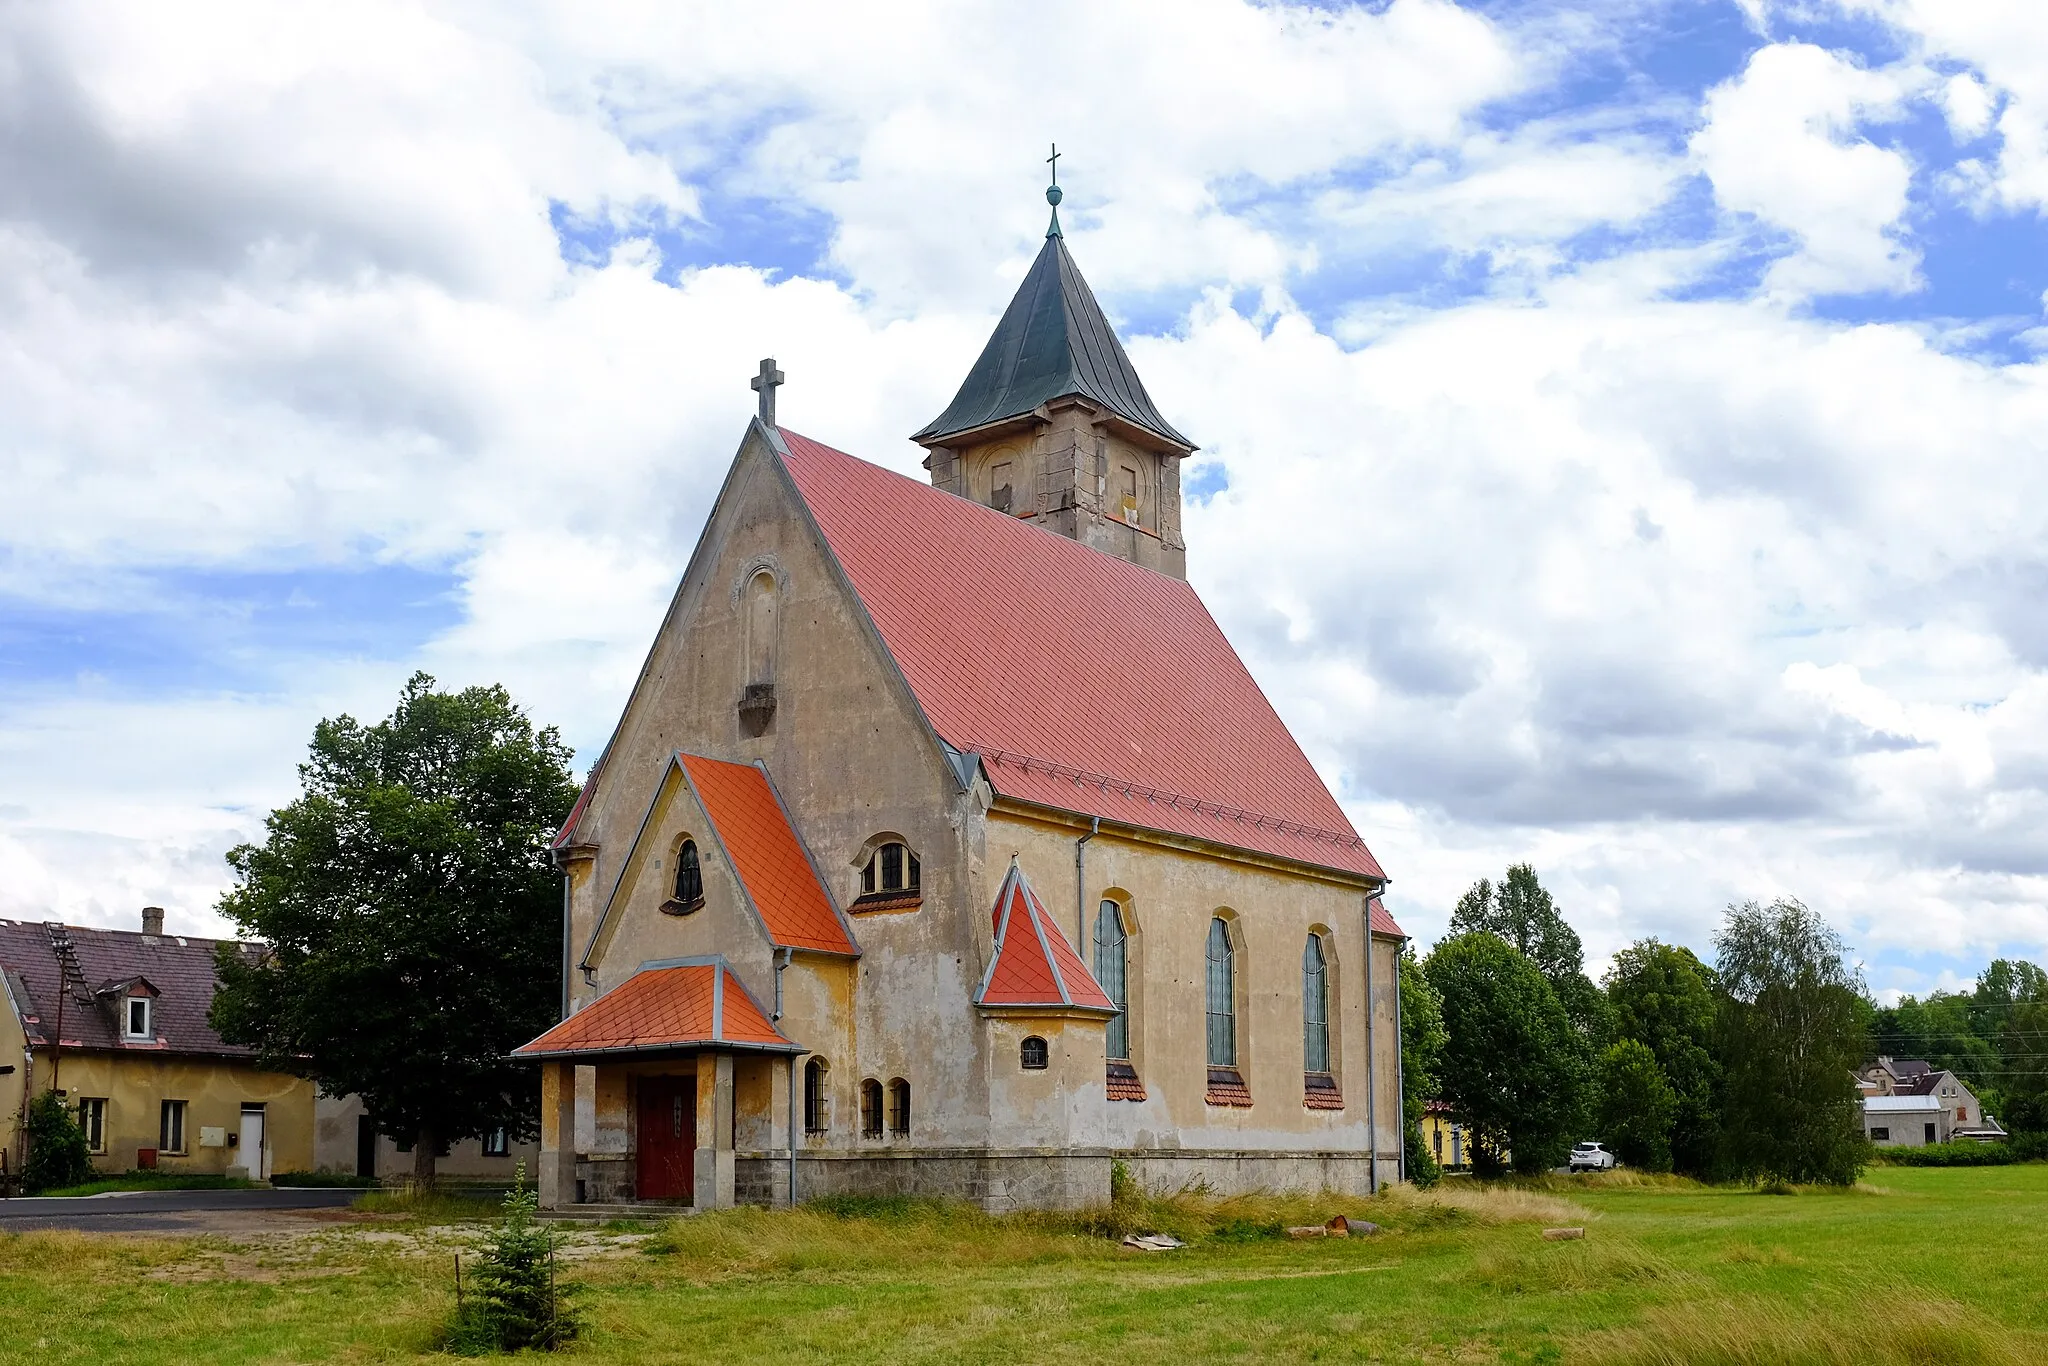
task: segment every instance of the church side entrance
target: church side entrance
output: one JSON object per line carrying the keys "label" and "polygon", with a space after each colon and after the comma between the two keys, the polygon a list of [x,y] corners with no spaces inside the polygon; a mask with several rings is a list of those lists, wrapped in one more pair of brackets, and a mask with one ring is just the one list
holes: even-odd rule
{"label": "church side entrance", "polygon": [[684,1200],[693,1199],[697,1093],[695,1077],[651,1076],[639,1080],[638,1124],[637,1197],[643,1200]]}

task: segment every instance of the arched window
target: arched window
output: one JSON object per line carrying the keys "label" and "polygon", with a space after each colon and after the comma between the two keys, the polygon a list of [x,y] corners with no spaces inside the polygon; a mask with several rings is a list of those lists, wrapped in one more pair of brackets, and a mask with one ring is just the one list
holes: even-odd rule
{"label": "arched window", "polygon": [[881,844],[874,849],[863,866],[861,876],[861,898],[893,899],[914,897],[921,894],[921,862],[903,842],[891,840]]}
{"label": "arched window", "polygon": [[1211,921],[1206,950],[1206,1008],[1208,1065],[1219,1067],[1235,1067],[1237,1060],[1234,997],[1234,951],[1226,922],[1219,916]]}
{"label": "arched window", "polygon": [[804,1110],[806,1131],[816,1133],[825,1132],[829,1127],[828,1063],[821,1059],[814,1058],[807,1062],[804,1071]]}
{"label": "arched window", "polygon": [[699,852],[694,840],[685,839],[678,848],[675,864],[674,900],[687,909],[702,902],[704,894]]}
{"label": "arched window", "polygon": [[1105,1025],[1105,1049],[1107,1060],[1127,1061],[1130,1057],[1127,1000],[1127,955],[1128,939],[1120,906],[1113,900],[1105,899],[1100,902],[1094,936],[1094,976],[1120,1012]]}
{"label": "arched window", "polygon": [[1311,932],[1305,943],[1302,960],[1302,988],[1305,1072],[1326,1074],[1330,1072],[1327,971],[1321,936]]}
{"label": "arched window", "polygon": [[1027,1070],[1045,1070],[1049,1065],[1049,1048],[1046,1039],[1036,1035],[1026,1037],[1022,1042],[1020,1048],[1020,1065]]}
{"label": "arched window", "polygon": [[891,1080],[888,1087],[888,1121],[891,1134],[897,1136],[907,1136],[910,1130],[911,1090],[908,1081],[900,1077]]}
{"label": "arched window", "polygon": [[861,1132],[864,1138],[880,1138],[883,1133],[883,1088],[878,1080],[870,1078],[861,1083]]}

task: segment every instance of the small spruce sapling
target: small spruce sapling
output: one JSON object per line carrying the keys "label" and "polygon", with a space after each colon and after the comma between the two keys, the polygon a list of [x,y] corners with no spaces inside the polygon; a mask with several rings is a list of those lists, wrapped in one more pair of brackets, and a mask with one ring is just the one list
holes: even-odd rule
{"label": "small spruce sapling", "polygon": [[460,1302],[448,1344],[451,1350],[465,1354],[532,1349],[550,1351],[562,1347],[576,1336],[580,1323],[569,1301],[575,1289],[556,1280],[554,1232],[536,1218],[537,1193],[526,1184],[523,1161],[515,1172],[515,1184],[503,1203],[504,1216],[481,1246]]}

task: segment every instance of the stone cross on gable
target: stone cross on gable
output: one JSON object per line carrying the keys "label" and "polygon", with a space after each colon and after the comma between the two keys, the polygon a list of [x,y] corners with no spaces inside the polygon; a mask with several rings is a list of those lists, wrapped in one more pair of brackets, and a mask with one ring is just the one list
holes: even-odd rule
{"label": "stone cross on gable", "polygon": [[759,373],[750,380],[750,387],[759,394],[758,409],[759,418],[764,425],[772,426],[776,425],[776,388],[785,381],[785,374],[776,367],[773,358],[765,358],[761,361]]}

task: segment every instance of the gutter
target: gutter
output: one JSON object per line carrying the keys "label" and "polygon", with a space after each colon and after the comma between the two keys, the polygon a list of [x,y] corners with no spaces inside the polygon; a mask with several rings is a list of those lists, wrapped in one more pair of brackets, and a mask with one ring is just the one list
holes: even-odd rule
{"label": "gutter", "polygon": [[[798,1054],[792,1053],[789,1057],[788,1096],[788,1179],[790,1208],[795,1208],[797,1201]],[[793,961],[794,949],[784,945],[778,951],[779,960],[774,965],[774,980],[775,1000],[771,1020],[778,1028],[784,1012],[783,1007],[784,1000],[782,974]]]}

